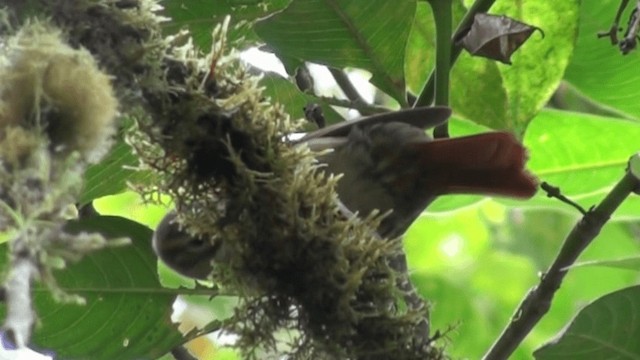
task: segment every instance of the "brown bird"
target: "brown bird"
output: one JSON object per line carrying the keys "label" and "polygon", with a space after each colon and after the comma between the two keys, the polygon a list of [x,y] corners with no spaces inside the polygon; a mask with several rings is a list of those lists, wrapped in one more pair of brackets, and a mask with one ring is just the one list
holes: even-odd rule
{"label": "brown bird", "polygon": [[[326,170],[333,174],[344,174],[337,184],[337,192],[343,205],[352,212],[363,216],[376,209],[384,213],[390,211],[377,230],[381,237],[396,237],[402,235],[425,208],[438,196],[448,194],[476,194],[528,198],[534,195],[537,189],[537,180],[523,168],[528,157],[526,150],[509,132],[493,132],[457,138],[433,139],[426,134],[425,130],[445,122],[452,112],[447,107],[430,107],[403,110],[365,117],[357,120],[344,122],[314,131],[301,138],[297,143],[305,143],[313,150],[334,149],[319,157],[319,161],[327,165]],[[184,275],[196,278],[206,278],[210,272],[212,259],[218,248],[186,234],[174,220],[175,214],[171,211],[154,232],[153,242],[156,253],[168,266]],[[406,270],[406,265],[403,257],[395,268],[400,271]]]}
{"label": "brown bird", "polygon": [[431,107],[397,111],[337,124],[308,134],[299,141],[307,143],[312,150],[335,149],[318,160],[327,164],[328,171],[334,174],[344,174],[337,187],[340,200],[350,210],[365,215],[376,209],[385,212],[393,210],[377,231],[383,237],[401,236],[425,208],[438,196],[448,194],[476,194],[528,198],[534,195],[537,189],[537,180],[523,168],[527,159],[526,149],[509,132],[493,132],[457,138],[435,139],[426,134],[425,130],[443,123],[450,115],[450,109],[445,107]]}

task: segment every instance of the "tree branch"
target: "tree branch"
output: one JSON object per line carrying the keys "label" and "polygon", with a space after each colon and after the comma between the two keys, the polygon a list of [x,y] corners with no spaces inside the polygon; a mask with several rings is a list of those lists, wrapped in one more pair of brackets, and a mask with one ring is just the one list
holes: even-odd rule
{"label": "tree branch", "polygon": [[482,359],[488,360],[507,359],[531,330],[548,311],[555,293],[559,289],[568,269],[597,235],[615,210],[631,192],[637,192],[640,185],[640,152],[631,157],[627,171],[622,179],[599,205],[586,213],[582,219],[578,222],[567,237],[558,255],[553,263],[541,278],[540,282],[537,286],[530,290],[515,312],[511,321],[497,340]]}

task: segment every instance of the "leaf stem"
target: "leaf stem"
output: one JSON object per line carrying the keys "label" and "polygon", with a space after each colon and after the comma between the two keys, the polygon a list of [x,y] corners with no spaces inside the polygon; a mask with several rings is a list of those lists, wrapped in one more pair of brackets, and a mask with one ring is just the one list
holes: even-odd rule
{"label": "leaf stem", "polygon": [[[452,33],[452,0],[428,0],[431,6],[433,11],[436,29],[436,54],[435,77],[435,105],[449,106],[449,85],[450,65],[452,41],[451,37]],[[448,123],[447,122],[434,128],[434,136],[438,138],[448,137]]]}

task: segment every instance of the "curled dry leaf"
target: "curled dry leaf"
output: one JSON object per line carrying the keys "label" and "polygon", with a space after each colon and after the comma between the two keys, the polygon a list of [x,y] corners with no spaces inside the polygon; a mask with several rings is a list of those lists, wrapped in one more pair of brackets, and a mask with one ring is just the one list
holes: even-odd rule
{"label": "curled dry leaf", "polygon": [[506,64],[511,64],[510,57],[531,35],[535,30],[539,30],[544,37],[543,31],[540,28],[523,23],[503,15],[498,16],[482,13],[475,15],[474,21],[469,30],[457,41],[470,53],[476,56],[480,56],[499,61]]}

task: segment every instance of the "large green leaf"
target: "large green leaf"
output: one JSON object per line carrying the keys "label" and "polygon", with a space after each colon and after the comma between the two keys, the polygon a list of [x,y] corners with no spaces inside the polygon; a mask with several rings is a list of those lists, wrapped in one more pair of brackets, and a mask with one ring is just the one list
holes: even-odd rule
{"label": "large green leaf", "polygon": [[209,50],[211,43],[211,34],[214,27],[222,22],[226,16],[230,14],[230,31],[228,35],[231,42],[235,43],[240,46],[255,44],[257,38],[249,24],[256,19],[284,8],[290,0],[169,0],[165,0],[161,2],[164,9],[163,14],[173,20],[164,24],[164,28],[167,34],[172,34],[183,28],[188,29],[192,35],[195,43],[202,49]]}
{"label": "large green leaf", "polygon": [[[629,157],[640,150],[640,126],[634,122],[611,118],[559,111],[548,110],[540,113],[532,123],[527,132],[525,142],[530,152],[529,167],[539,178],[561,188],[562,193],[579,202],[586,208],[600,201],[609,190],[621,179],[624,174]],[[616,211],[615,216],[639,218],[640,214],[640,201],[636,196],[632,196]],[[532,200],[529,205],[558,205],[557,200],[550,199],[541,193]]]}
{"label": "large green leaf", "polygon": [[573,269],[587,267],[606,267],[622,269],[630,270],[635,271],[640,271],[640,256],[636,256],[620,258],[616,259],[604,260],[590,261],[577,263],[570,267]]}
{"label": "large green leaf", "polygon": [[140,182],[148,179],[149,173],[136,171],[133,168],[138,165],[138,161],[131,149],[123,140],[119,140],[112,148],[109,153],[101,162],[90,167],[85,173],[84,186],[78,202],[83,205],[104,196],[117,194],[127,190],[127,181],[136,181]]}
{"label": "large green leaf", "polygon": [[[478,123],[493,128],[508,128],[507,108],[508,100],[502,77],[495,62],[472,57],[464,52],[456,63],[451,74],[450,86],[451,100],[450,106],[455,110],[457,114]],[[435,49],[435,29],[432,9],[427,2],[419,2],[407,49],[406,77],[410,89],[415,92],[419,91],[427,79],[427,75],[433,70]],[[452,4],[454,21],[460,21],[467,10],[460,0],[455,0]]]}
{"label": "large green leaf", "polygon": [[491,9],[492,14],[503,14],[541,28],[544,32],[544,38],[536,33],[513,55],[511,66],[496,63],[487,59],[473,58],[466,54],[462,55],[453,69],[451,87],[451,102],[456,112],[475,122],[494,128],[509,129],[522,134],[531,120],[550,98],[561,80],[572,53],[574,41],[576,37],[579,0],[568,0],[564,1],[546,0],[518,2],[503,0],[498,0]]}
{"label": "large green leaf", "polygon": [[566,330],[559,334],[558,338],[537,350],[534,354],[536,359],[543,360],[560,359],[564,360],[579,359],[601,360],[608,359],[640,359],[640,328],[640,286],[634,286],[606,295],[587,306],[579,313]]}
{"label": "large green leaf", "polygon": [[406,82],[409,89],[413,94],[418,94],[425,82],[435,63],[435,27],[433,15],[431,8],[426,1],[419,1],[417,5],[416,13],[408,40],[405,62],[405,70]]}
{"label": "large green leaf", "polygon": [[256,32],[279,55],[322,64],[337,68],[354,67],[369,70],[372,74],[372,83],[398,100],[403,104],[405,90],[404,69],[405,49],[416,9],[416,0],[389,1],[385,0],[372,0],[364,2],[357,0],[293,0],[285,10],[258,22],[255,28]]}
{"label": "large green leaf", "polygon": [[556,1],[552,0],[517,2],[501,0],[492,7],[492,12],[509,15],[541,28],[544,32],[544,36],[533,36],[512,58],[513,66],[498,66],[503,79],[509,100],[507,110],[509,114],[510,128],[524,131],[526,125],[533,117],[547,102],[561,81],[573,51],[578,29],[578,13],[580,1],[574,0]]}
{"label": "large green leaf", "polygon": [[266,73],[260,84],[265,86],[264,95],[271,97],[272,101],[282,104],[287,112],[292,118],[297,119],[304,118],[304,113],[303,109],[307,104],[316,103],[322,106],[323,113],[328,124],[334,123],[342,119],[342,118],[333,108],[314,96],[300,92],[296,86],[291,82],[279,75],[274,73]]}
{"label": "large green leaf", "polygon": [[[565,79],[585,95],[632,118],[639,119],[640,115],[640,88],[637,84],[640,80],[640,53],[637,49],[624,57],[616,47],[612,46],[608,38],[597,39],[596,34],[601,31],[607,31],[613,22],[620,0],[600,0],[598,1],[583,1],[580,10],[580,21],[579,34],[572,61],[566,70]],[[621,20],[621,26],[627,27],[626,22],[629,13],[635,6],[635,2],[629,2],[627,11]],[[620,32],[619,37],[624,36]]]}
{"label": "large green leaf", "polygon": [[[494,129],[509,129],[513,130],[507,109],[510,102],[498,67],[501,66],[485,59],[473,58],[467,54],[462,54],[455,65],[451,75],[451,107],[458,113],[468,119]],[[472,81],[471,77],[477,79]]]}
{"label": "large green leaf", "polygon": [[[38,348],[50,349],[63,359],[155,359],[185,340],[170,319],[175,293],[164,290],[157,279],[156,258],[150,246],[151,230],[135,222],[120,217],[98,216],[70,223],[69,229],[75,231],[98,232],[109,238],[126,237],[132,239],[132,245],[105,249],[85,257],[81,261],[55,273],[60,288],[71,294],[76,294],[86,298],[86,305],[65,304],[56,302],[47,290],[41,287],[34,288],[36,310],[40,324],[35,331],[33,341]],[[6,259],[6,245],[2,250],[2,259]]]}

